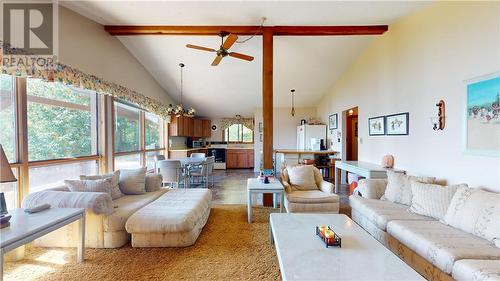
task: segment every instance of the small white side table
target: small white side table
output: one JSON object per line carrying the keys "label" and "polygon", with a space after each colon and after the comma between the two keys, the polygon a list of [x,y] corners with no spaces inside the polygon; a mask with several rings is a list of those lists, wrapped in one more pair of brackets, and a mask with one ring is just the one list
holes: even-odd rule
{"label": "small white side table", "polygon": [[10,220],[10,226],[0,230],[0,281],[3,280],[3,255],[7,252],[18,247],[26,244],[38,238],[75,221],[79,221],[79,238],[77,248],[77,262],[83,262],[84,258],[85,240],[85,209],[81,208],[52,208],[36,213],[31,214],[25,213],[23,209],[15,209],[8,212],[12,217]]}
{"label": "small white side table", "polygon": [[284,188],[280,181],[275,179],[269,181],[271,182],[267,184],[263,183],[260,179],[254,178],[249,178],[247,182],[247,199],[248,219],[248,223],[252,223],[252,193],[273,193],[273,204],[275,209],[277,206],[277,199],[276,197],[279,193],[280,197],[280,212],[284,212]]}

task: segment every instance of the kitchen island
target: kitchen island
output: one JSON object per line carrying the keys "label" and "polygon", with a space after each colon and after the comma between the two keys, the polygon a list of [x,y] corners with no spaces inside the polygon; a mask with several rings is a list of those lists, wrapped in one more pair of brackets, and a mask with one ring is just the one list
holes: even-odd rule
{"label": "kitchen island", "polygon": [[315,166],[322,171],[324,178],[328,180],[333,180],[334,173],[333,172],[334,166],[333,162],[328,161],[324,158],[339,160],[337,156],[339,153],[338,151],[330,150],[311,150],[289,149],[275,149],[274,152],[274,172],[275,174],[287,165],[296,165],[302,163],[307,159],[315,159]]}

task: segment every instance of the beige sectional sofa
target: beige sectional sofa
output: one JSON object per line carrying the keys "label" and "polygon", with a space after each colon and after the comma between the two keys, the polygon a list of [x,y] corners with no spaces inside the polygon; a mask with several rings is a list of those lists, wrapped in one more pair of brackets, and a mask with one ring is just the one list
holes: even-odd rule
{"label": "beige sectional sofa", "polygon": [[[349,199],[352,210],[352,219],[383,244],[389,248],[421,274],[429,280],[500,280],[500,248],[490,241],[478,236],[450,226],[437,219],[409,212],[410,206],[382,199],[388,181],[383,179],[366,179],[360,181],[358,187]],[[497,221],[492,230],[500,234],[500,221]],[[500,206],[493,206],[491,212],[500,212]],[[469,218],[463,217],[464,221]]]}
{"label": "beige sectional sofa", "polygon": [[[84,208],[86,212],[86,225],[85,246],[89,248],[118,248],[131,241],[131,233],[135,233],[135,246],[180,247],[194,244],[207,221],[210,211],[211,191],[207,189],[181,189],[153,188],[143,194],[137,195],[125,195],[112,201],[110,194],[98,192],[71,192],[65,185],[48,190],[32,193],[23,200],[22,207],[25,208],[47,203],[53,207],[70,208]],[[78,240],[78,223],[73,223],[35,240],[34,245],[42,247],[74,247]],[[170,230],[161,233],[155,229],[159,227]],[[132,216],[132,222],[128,222]]]}

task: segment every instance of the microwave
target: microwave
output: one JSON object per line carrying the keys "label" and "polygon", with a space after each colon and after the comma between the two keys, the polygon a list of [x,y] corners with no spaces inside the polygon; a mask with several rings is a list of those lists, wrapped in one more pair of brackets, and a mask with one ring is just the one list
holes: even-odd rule
{"label": "microwave", "polygon": [[199,148],[203,147],[204,141],[200,141],[202,140],[198,141],[193,141],[192,143],[192,147],[195,148]]}

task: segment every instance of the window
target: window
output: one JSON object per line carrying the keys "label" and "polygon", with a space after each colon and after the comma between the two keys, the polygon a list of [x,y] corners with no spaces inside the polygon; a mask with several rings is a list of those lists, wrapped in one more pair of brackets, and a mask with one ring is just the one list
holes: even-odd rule
{"label": "window", "polygon": [[131,105],[114,100],[115,116],[115,149],[114,153],[115,157],[114,166],[114,170],[122,169],[135,168],[143,166],[148,167],[148,170],[152,170],[154,166],[154,156],[163,153],[164,147],[164,121],[156,115],[145,111]]}
{"label": "window", "polygon": [[17,161],[16,156],[16,111],[14,82],[14,78],[11,76],[2,74],[0,78],[0,142],[10,163],[13,163]]}
{"label": "window", "polygon": [[114,138],[115,146],[115,152],[123,152],[140,151],[140,110],[136,108],[119,102],[115,102],[115,134]]}
{"label": "window", "polygon": [[97,155],[97,114],[96,93],[75,88],[56,82],[47,82],[37,79],[27,79],[28,121],[28,149],[29,161],[35,161]]}
{"label": "window", "polygon": [[223,133],[223,140],[228,142],[249,143],[253,143],[253,131],[245,126],[241,124],[234,124],[224,130]]}
{"label": "window", "polygon": [[157,116],[148,112],[145,112],[145,149],[147,150],[163,148],[163,120]]}
{"label": "window", "polygon": [[78,179],[80,175],[93,175],[98,173],[98,163],[95,159],[90,161],[83,161],[71,163],[57,164],[41,166],[33,166],[29,168],[29,173],[30,193],[40,191],[46,189],[64,185],[64,180],[71,179]]}

